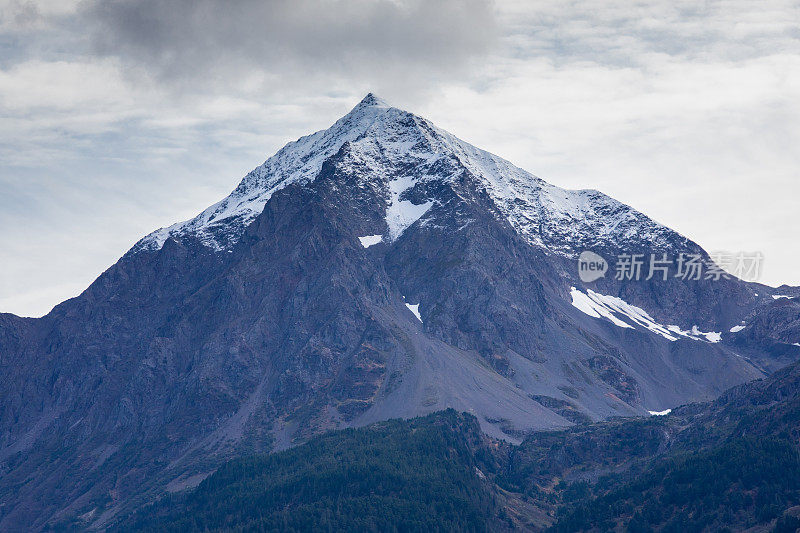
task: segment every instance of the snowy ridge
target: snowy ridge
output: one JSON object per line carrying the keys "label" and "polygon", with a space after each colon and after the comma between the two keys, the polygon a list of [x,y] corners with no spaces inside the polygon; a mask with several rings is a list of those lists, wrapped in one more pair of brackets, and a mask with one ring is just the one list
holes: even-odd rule
{"label": "snowy ridge", "polygon": [[[584,249],[601,247],[608,244],[645,242],[651,247],[669,247],[671,243],[686,244],[686,239],[631,208],[594,190],[566,190],[552,185],[503,159],[473,146],[417,116],[389,105],[370,93],[350,112],[330,127],[288,144],[247,175],[227,198],[211,206],[194,218],[153,232],[134,246],[134,251],[159,249],[169,237],[195,236],[204,244],[218,251],[227,249],[234,244],[276,191],[293,183],[307,183],[315,179],[325,162],[337,154],[336,163],[341,170],[351,172],[362,180],[386,184],[386,243],[396,240],[408,227],[422,218],[436,202],[435,197],[413,202],[406,196],[418,183],[430,180],[451,180],[466,173],[473,177],[475,187],[484,189],[494,203],[498,216],[506,219],[526,240],[551,252],[572,257]],[[399,168],[412,169],[413,175],[392,175]]]}
{"label": "snowy ridge", "polygon": [[155,231],[136,244],[135,249],[159,249],[170,236],[177,237],[192,233],[208,246],[221,250],[236,242],[246,226],[258,215],[274,192],[293,183],[303,183],[314,179],[321,169],[323,162],[335,154],[345,142],[354,140],[363,134],[390,106],[370,93],[349,113],[326,130],[322,130],[289,143],[246,176],[229,196],[208,208],[192,219]]}
{"label": "snowy ridge", "polygon": [[432,126],[459,161],[480,180],[499,210],[514,228],[532,244],[541,246],[552,252],[575,258],[583,249],[598,248],[610,243],[630,242],[634,239],[659,248],[668,247],[677,238],[681,246],[689,241],[670,229],[655,222],[638,211],[595,190],[568,190],[555,186],[495,155],[475,147],[442,130]]}
{"label": "snowy ridge", "polygon": [[570,292],[572,300],[572,305],[584,313],[595,318],[605,318],[617,326],[623,328],[643,327],[652,332],[665,338],[670,341],[677,341],[680,336],[692,340],[716,343],[721,341],[721,332],[701,332],[695,325],[689,330],[685,330],[675,325],[663,325],[658,323],[644,310],[636,306],[632,305],[617,297],[600,294],[589,289],[584,293],[572,286]]}

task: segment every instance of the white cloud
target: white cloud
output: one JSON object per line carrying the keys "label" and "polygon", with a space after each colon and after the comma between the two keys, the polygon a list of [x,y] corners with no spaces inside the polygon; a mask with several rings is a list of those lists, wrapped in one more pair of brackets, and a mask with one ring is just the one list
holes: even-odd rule
{"label": "white cloud", "polygon": [[26,111],[33,112],[45,109],[52,111],[73,111],[77,109],[89,107],[98,108],[129,108],[134,101],[131,91],[119,76],[116,67],[108,62],[88,61],[50,61],[32,60],[15,65],[9,69],[0,71],[0,92],[3,96],[2,108],[7,112]]}

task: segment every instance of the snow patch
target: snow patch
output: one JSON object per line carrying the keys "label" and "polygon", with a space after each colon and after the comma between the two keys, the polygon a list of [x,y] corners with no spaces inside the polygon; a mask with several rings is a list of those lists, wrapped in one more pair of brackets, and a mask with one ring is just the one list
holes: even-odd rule
{"label": "snow patch", "polygon": [[633,328],[631,324],[640,326],[671,341],[677,341],[679,336],[697,340],[703,340],[714,343],[721,342],[721,332],[702,332],[694,325],[691,330],[684,330],[676,325],[663,325],[658,323],[644,310],[636,306],[632,305],[617,297],[599,294],[589,289],[584,293],[572,286],[570,292],[572,300],[572,305],[586,314],[595,318],[606,318],[618,327]]}
{"label": "snow patch", "polygon": [[573,287],[571,289],[572,305],[588,315],[597,318],[605,317],[619,327],[628,328],[634,327],[615,317],[611,311],[602,302],[598,302],[593,296],[598,295],[589,289],[589,295],[585,294]]}
{"label": "snow patch", "polygon": [[358,237],[361,243],[364,248],[369,248],[369,247],[379,243],[382,241],[382,235],[378,234],[377,235],[373,235]]}
{"label": "snow patch", "polygon": [[419,312],[419,304],[414,304],[414,305],[406,303],[406,307],[412,312],[421,323],[423,323],[423,321]]}
{"label": "snow patch", "polygon": [[684,330],[675,324],[667,326],[670,331],[679,335],[695,340],[705,340],[709,342],[716,343],[721,341],[721,332],[701,332],[695,324],[688,330]]}
{"label": "snow patch", "polygon": [[653,416],[663,416],[668,415],[671,411],[671,409],[667,409],[663,411],[648,411],[649,414]]}
{"label": "snow patch", "polygon": [[400,196],[415,185],[417,181],[414,177],[399,177],[389,182],[390,198],[390,202],[386,210],[386,222],[389,229],[389,237],[391,241],[395,240],[409,227],[423,216],[430,208],[433,204],[432,200],[417,205],[407,200],[400,200]]}
{"label": "snow patch", "polygon": [[787,295],[772,295],[772,298],[777,300],[783,298],[790,299],[791,297]]}
{"label": "snow patch", "polygon": [[729,331],[732,333],[736,333],[742,330],[747,326],[744,325],[739,325],[732,327]]}

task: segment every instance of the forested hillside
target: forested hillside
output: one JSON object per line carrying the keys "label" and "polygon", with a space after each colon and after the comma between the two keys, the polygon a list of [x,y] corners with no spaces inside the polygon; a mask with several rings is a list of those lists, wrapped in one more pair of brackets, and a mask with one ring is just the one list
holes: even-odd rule
{"label": "forested hillside", "polygon": [[393,420],[361,429],[334,432],[282,453],[247,458],[228,463],[190,494],[170,498],[132,518],[119,531],[306,531],[310,530],[409,531],[485,531],[493,524],[496,530],[506,528],[508,522],[495,502],[489,483],[479,476],[482,436],[475,418],[450,410],[410,421]]}
{"label": "forested hillside", "polygon": [[612,420],[604,423],[581,425],[559,432],[533,433],[519,447],[484,436],[475,417],[450,410],[407,421],[393,420],[362,428],[333,432],[283,452],[229,462],[192,492],[170,496],[130,517],[119,525],[119,531],[278,531],[323,530],[478,531],[518,529],[564,531],[602,530],[687,532],[736,530],[793,531],[800,523],[800,365],[796,364],[766,379],[733,389],[713,403],[684,406],[668,416]]}

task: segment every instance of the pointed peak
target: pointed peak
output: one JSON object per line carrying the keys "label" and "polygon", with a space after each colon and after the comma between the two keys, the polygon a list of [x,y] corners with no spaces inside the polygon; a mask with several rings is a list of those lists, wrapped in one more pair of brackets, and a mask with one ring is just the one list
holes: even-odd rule
{"label": "pointed peak", "polygon": [[356,105],[345,115],[341,118],[332,126],[331,130],[336,130],[340,128],[344,125],[348,128],[353,128],[352,123],[364,120],[371,120],[378,115],[387,110],[393,108],[387,102],[370,92]]}
{"label": "pointed peak", "polygon": [[389,107],[388,103],[382,99],[376,96],[374,93],[370,92],[362,99],[358,105],[358,107],[376,106],[379,107]]}

